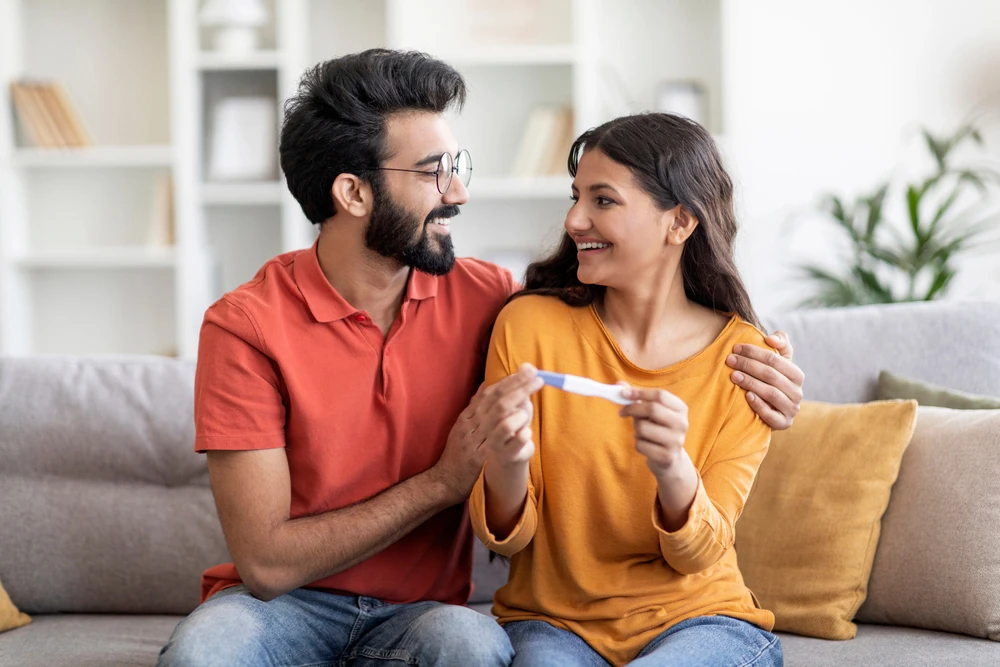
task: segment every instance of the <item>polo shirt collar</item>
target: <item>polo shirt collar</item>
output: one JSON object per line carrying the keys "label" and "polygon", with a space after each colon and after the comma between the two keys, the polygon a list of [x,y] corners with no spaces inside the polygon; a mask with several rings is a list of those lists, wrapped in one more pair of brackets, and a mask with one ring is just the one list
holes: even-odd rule
{"label": "polo shirt collar", "polygon": [[[310,249],[299,252],[294,261],[294,271],[295,281],[313,316],[317,321],[327,323],[342,319],[360,311],[342,297],[333,287],[323,273],[318,260],[318,238]],[[404,304],[411,300],[421,300],[435,297],[438,289],[438,277],[411,268]]]}

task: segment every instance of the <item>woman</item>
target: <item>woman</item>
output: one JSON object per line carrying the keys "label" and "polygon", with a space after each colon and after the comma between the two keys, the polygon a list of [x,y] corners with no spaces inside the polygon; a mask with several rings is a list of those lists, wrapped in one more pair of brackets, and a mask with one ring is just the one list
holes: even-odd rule
{"label": "woman", "polygon": [[622,384],[627,406],[548,389],[538,392],[507,422],[513,437],[491,449],[470,503],[475,532],[492,551],[511,558],[510,581],[496,593],[494,610],[516,649],[515,665],[780,665],[783,657],[770,612],[761,609],[742,581],[733,547],[734,528],[769,443],[770,429],[753,411],[741,389],[729,381],[726,357],[736,344],[763,345],[764,336],[732,258],[736,228],[731,183],[711,136],[698,124],[677,116],[659,113],[619,118],[587,132],[575,142],[569,160],[574,200],[565,220],[566,237],[552,256],[529,267],[525,288],[502,311],[494,329],[487,364],[487,385],[515,372],[524,365]]}

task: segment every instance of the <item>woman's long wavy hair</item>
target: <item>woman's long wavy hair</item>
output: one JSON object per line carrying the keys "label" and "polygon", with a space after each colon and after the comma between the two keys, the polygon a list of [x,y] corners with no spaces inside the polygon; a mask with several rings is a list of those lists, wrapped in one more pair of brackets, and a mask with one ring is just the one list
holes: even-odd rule
{"label": "woman's long wavy hair", "polygon": [[[585,132],[573,143],[568,160],[569,173],[575,177],[581,157],[587,151],[598,150],[630,170],[636,182],[664,212],[682,204],[700,222],[686,242],[681,261],[685,293],[691,301],[720,312],[733,312],[757,327],[761,326],[735,264],[733,254],[737,225],[733,205],[733,185],[712,137],[701,125],[684,117],[665,113],[647,113],[617,118]],[[525,288],[512,297],[534,294],[555,296],[571,306],[580,307],[589,305],[604,293],[604,286],[583,284],[577,276],[578,264],[576,243],[567,233],[553,254],[529,265],[526,273]]]}

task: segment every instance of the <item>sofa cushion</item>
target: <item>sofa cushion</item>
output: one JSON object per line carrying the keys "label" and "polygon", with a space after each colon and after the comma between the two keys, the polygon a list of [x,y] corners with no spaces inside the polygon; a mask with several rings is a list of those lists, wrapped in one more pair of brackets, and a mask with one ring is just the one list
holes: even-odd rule
{"label": "sofa cushion", "polygon": [[156,663],[160,649],[165,645],[182,616],[105,615],[76,614],[71,615],[40,615],[28,626],[0,635],[0,665],[16,665],[20,667],[150,667]]}
{"label": "sofa cushion", "polygon": [[2,581],[0,581],[0,632],[6,631],[23,626],[31,622],[31,618],[19,610],[11,600],[3,586]]}
{"label": "sofa cushion", "polygon": [[855,639],[845,642],[831,641],[779,633],[783,649],[785,664],[789,667],[932,667],[952,666],[971,667],[994,667],[1000,664],[1000,644],[980,639],[974,639],[960,635],[914,629],[860,624]]}
{"label": "sofa cushion", "polygon": [[851,621],[864,599],[878,540],[880,521],[890,499],[890,492],[915,423],[917,403],[911,401],[845,405],[806,403],[788,431],[775,432],[737,527],[736,550],[746,585],[757,595],[763,607],[775,613],[775,629],[830,639],[850,639],[857,631]]}
{"label": "sofa cushion", "polygon": [[870,580],[868,599],[859,611],[857,620],[948,631],[1000,641],[1000,411],[963,411],[920,406],[916,431],[904,457],[886,514]]}
{"label": "sofa cushion", "polygon": [[193,364],[152,357],[98,358],[43,357],[0,360],[0,504],[0,535],[5,536],[0,555],[0,569],[8,592],[24,612],[187,613],[198,604],[201,571],[229,559],[209,486],[205,458],[193,452]]}
{"label": "sofa cushion", "polygon": [[806,399],[839,403],[865,402],[875,399],[878,372],[884,369],[974,394],[1000,396],[1000,303],[929,302],[802,311],[765,319],[764,324],[770,330],[780,329],[787,332],[794,347],[794,361],[805,371],[805,390]]}
{"label": "sofa cushion", "polygon": [[921,406],[931,406],[963,410],[993,410],[1000,409],[1000,397],[982,396],[950,389],[926,382],[894,374],[887,371],[881,371],[878,380],[878,400],[907,399],[917,400]]}

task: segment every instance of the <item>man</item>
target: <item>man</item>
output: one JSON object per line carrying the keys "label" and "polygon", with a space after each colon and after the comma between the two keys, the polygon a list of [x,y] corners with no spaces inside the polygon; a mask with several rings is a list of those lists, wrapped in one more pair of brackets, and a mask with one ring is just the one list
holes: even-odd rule
{"label": "man", "polygon": [[[304,75],[299,92],[286,109],[279,153],[289,188],[321,233],[313,248],[279,256],[266,264],[249,283],[226,295],[207,311],[202,330],[195,390],[196,449],[207,453],[213,492],[233,562],[207,570],[202,581],[203,604],[179,625],[161,654],[161,665],[338,664],[505,665],[513,655],[507,638],[496,622],[463,606],[471,590],[472,538],[465,502],[481,469],[489,443],[530,437],[526,424],[530,395],[542,385],[531,370],[521,371],[487,389],[478,389],[493,318],[517,287],[508,272],[488,263],[454,257],[448,225],[468,198],[469,157],[459,147],[442,115],[450,106],[464,104],[465,83],[452,67],[420,54],[373,50],[322,63]],[[735,365],[770,384],[740,374],[740,384],[756,393],[755,408],[775,428],[788,427],[801,398],[801,372],[788,360],[763,350],[743,350]],[[786,340],[771,342],[790,357]]]}

